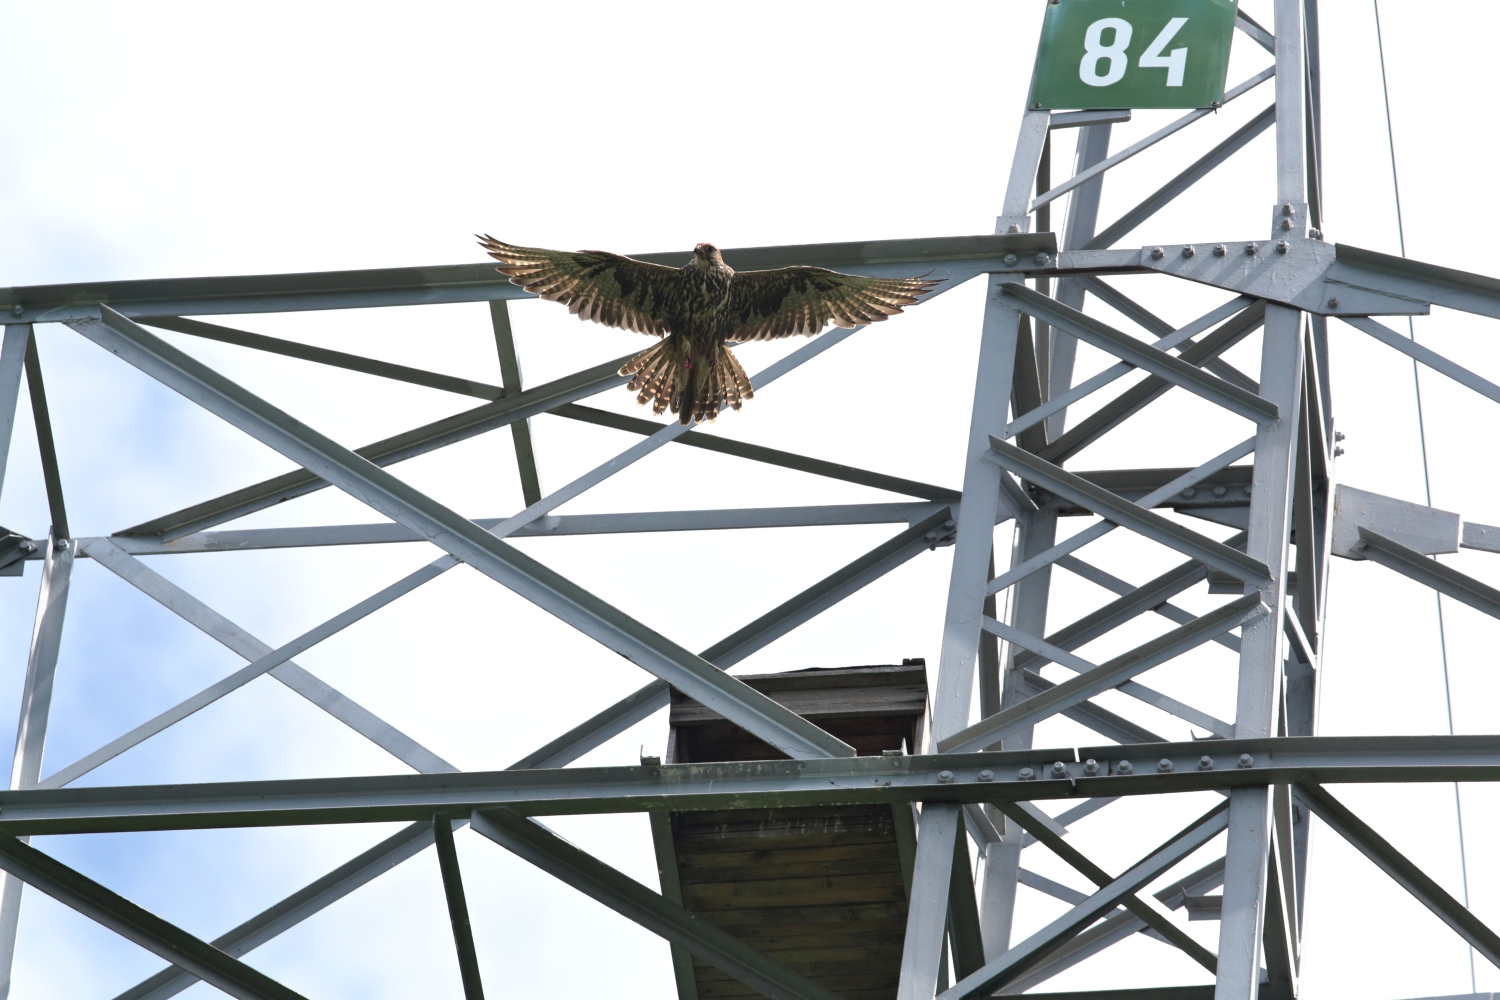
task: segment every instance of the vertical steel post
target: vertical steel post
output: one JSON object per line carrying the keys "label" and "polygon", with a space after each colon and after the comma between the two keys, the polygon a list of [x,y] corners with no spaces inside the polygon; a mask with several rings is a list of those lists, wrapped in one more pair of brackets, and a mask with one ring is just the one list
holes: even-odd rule
{"label": "vertical steel post", "polygon": [[3,339],[0,343],[0,488],[3,484],[13,431],[16,408],[27,347],[33,333],[32,324],[10,324],[5,327]]}
{"label": "vertical steel post", "polygon": [[[49,538],[25,678],[9,788],[13,790],[35,787],[39,779],[56,667],[75,546],[68,538]],[[22,881],[7,873],[0,889],[0,1000],[9,996],[22,892]]]}
{"label": "vertical steel post", "polygon": [[[1247,553],[1272,568],[1271,592],[1262,594],[1272,613],[1244,627],[1242,634],[1235,735],[1240,738],[1273,736],[1281,694],[1287,554],[1291,509],[1292,467],[1297,448],[1297,426],[1302,407],[1303,350],[1302,315],[1297,309],[1267,303],[1259,393],[1279,405],[1280,418],[1257,432]],[[1231,798],[1215,1000],[1255,1000],[1258,991],[1273,816],[1269,787],[1234,789]],[[1273,239],[1306,233],[1305,197],[1303,37],[1300,0],[1275,0],[1277,206],[1273,210]]]}
{"label": "vertical steel post", "polygon": [[[508,310],[508,300],[491,300],[489,306],[501,372],[501,384],[506,397],[522,392],[522,376]],[[510,424],[525,506],[529,507],[541,500],[542,496],[529,420],[523,419]]]}
{"label": "vertical steel post", "polygon": [[962,823],[961,805],[949,803],[926,803],[922,809],[897,996],[897,1000],[932,1000],[946,971],[945,937],[954,853]]}

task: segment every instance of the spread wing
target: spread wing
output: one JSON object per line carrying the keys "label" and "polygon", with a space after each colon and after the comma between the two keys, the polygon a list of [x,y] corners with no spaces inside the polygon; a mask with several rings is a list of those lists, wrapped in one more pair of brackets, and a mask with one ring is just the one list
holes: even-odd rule
{"label": "spread wing", "polygon": [[669,332],[665,318],[665,302],[680,286],[678,270],[602,251],[565,252],[508,245],[487,235],[480,238],[480,245],[494,258],[506,265],[496,269],[511,277],[511,281],[544,299],[567,305],[580,319],[661,337]]}
{"label": "spread wing", "polygon": [[775,339],[801,334],[812,336],[830,322],[846,328],[882,321],[903,311],[902,307],[918,302],[921,296],[941,282],[919,278],[884,279],[849,275],[817,267],[798,266],[762,271],[737,272],[731,283],[729,300],[720,320],[720,332],[726,339],[738,342]]}

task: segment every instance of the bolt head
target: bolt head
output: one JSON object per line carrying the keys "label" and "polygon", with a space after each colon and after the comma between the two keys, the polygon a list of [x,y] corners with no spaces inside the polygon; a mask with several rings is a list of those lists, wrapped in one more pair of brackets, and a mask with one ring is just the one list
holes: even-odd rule
{"label": "bolt head", "polygon": [[1200,756],[1199,767],[1200,770],[1213,770],[1215,765],[1213,760],[1209,755]]}
{"label": "bolt head", "polygon": [[1336,431],[1333,439],[1337,442],[1341,442],[1345,440],[1346,436],[1344,432],[1340,431]]}
{"label": "bolt head", "polygon": [[1245,254],[1249,256],[1255,256],[1259,251],[1258,245],[1254,242],[1246,243]]}
{"label": "bolt head", "polygon": [[1310,229],[1308,234],[1310,238],[1321,241],[1323,237],[1321,230],[1317,229]]}
{"label": "bolt head", "polygon": [[1084,772],[1088,775],[1093,775],[1098,774],[1099,766],[1096,760],[1089,758],[1084,763]]}
{"label": "bolt head", "polygon": [[1152,260],[1153,259],[1159,260],[1164,258],[1165,254],[1164,248],[1158,246],[1152,248],[1151,253]]}
{"label": "bolt head", "polygon": [[1017,223],[1011,223],[1008,228],[1008,234],[1017,234],[1021,233],[1021,226]]}
{"label": "bolt head", "polygon": [[1221,257],[1227,255],[1227,246],[1223,243],[1215,245],[1213,251],[1214,255]]}
{"label": "bolt head", "polygon": [[1294,206],[1290,203],[1283,203],[1281,211],[1284,216],[1290,216],[1294,215]]}
{"label": "bolt head", "polygon": [[1133,771],[1133,766],[1129,760],[1121,760],[1116,766],[1116,773],[1124,775],[1130,775]]}
{"label": "bolt head", "polygon": [[942,783],[950,783],[954,781],[954,775],[952,771],[948,770],[939,771],[938,777],[938,781]]}
{"label": "bolt head", "polygon": [[1283,219],[1280,227],[1284,230],[1291,230],[1294,224],[1291,219]]}
{"label": "bolt head", "polygon": [[1238,759],[1238,766],[1242,768],[1250,768],[1254,766],[1255,761],[1253,756],[1247,753],[1242,753]]}
{"label": "bolt head", "polygon": [[1190,499],[1196,495],[1196,489],[1192,487],[1188,487],[1181,490],[1181,494],[1185,499]]}
{"label": "bolt head", "polygon": [[1007,253],[1003,259],[1003,263],[1007,266],[1013,266],[1018,262],[1018,257],[1013,253]]}
{"label": "bolt head", "polygon": [[1026,781],[1032,780],[1035,776],[1033,769],[1029,767],[1024,767],[1019,770],[1018,774],[1019,780]]}
{"label": "bolt head", "polygon": [[1045,252],[1040,252],[1036,254],[1035,260],[1038,266],[1048,266],[1051,261],[1051,255]]}
{"label": "bolt head", "polygon": [[1158,763],[1157,770],[1162,773],[1167,773],[1173,771],[1173,762],[1169,759],[1163,758]]}
{"label": "bolt head", "polygon": [[988,769],[979,770],[977,777],[980,782],[989,782],[993,781],[994,775],[992,770]]}
{"label": "bolt head", "polygon": [[1062,761],[1056,761],[1051,766],[1051,772],[1053,777],[1060,778],[1067,776],[1067,767]]}
{"label": "bolt head", "polygon": [[1185,258],[1192,258],[1195,254],[1195,248],[1190,245],[1186,245],[1182,248],[1181,255]]}
{"label": "bolt head", "polygon": [[18,303],[12,307],[12,314],[18,317],[24,313],[24,306]]}
{"label": "bolt head", "polygon": [[1212,492],[1215,497],[1223,497],[1227,491],[1226,487],[1222,485],[1218,485],[1213,488]]}
{"label": "bolt head", "polygon": [[1343,455],[1345,453],[1345,449],[1341,446],[1336,446],[1333,451],[1334,457],[1338,457]]}

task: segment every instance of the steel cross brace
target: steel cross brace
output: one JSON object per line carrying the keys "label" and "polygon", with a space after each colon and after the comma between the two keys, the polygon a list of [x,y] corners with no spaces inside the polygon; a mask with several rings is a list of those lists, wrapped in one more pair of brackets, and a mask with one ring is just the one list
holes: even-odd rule
{"label": "steel cross brace", "polygon": [[792,756],[805,757],[851,755],[854,750],[752,688],[678,646],[579,587],[368,461],[282,412],[105,306],[99,321],[72,323],[80,333],[379,511],[415,531],[449,553],[530,600]]}

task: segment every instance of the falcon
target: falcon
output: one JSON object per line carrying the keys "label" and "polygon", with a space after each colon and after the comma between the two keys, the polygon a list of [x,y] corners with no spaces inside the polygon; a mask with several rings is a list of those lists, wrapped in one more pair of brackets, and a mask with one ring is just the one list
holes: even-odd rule
{"label": "falcon", "polygon": [[504,264],[496,269],[538,297],[567,305],[578,318],[657,337],[662,341],[629,360],[618,372],[632,377],[628,387],[642,405],[651,400],[656,415],[670,409],[684,425],[714,419],[725,405],[737,410],[753,395],[752,384],[728,344],[817,334],[830,322],[845,329],[881,321],[915,303],[940,282],[923,278],[867,278],[806,265],[737,273],[725,263],[716,245],[697,243],[691,261],[678,269],[601,251],[565,252],[509,245],[486,235],[477,239],[490,256]]}

